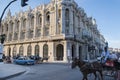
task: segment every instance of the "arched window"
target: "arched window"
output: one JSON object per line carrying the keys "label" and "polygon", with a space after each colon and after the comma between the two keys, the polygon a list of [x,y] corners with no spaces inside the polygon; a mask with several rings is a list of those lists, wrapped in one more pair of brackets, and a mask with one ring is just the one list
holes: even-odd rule
{"label": "arched window", "polygon": [[48,57],[48,45],[46,43],[43,47],[43,57]]}
{"label": "arched window", "polygon": [[66,9],[65,12],[65,20],[69,20],[69,9]]}
{"label": "arched window", "polygon": [[65,29],[66,34],[69,34],[69,20],[70,22],[69,17],[69,9],[66,9],[65,12],[65,21],[66,31]]}
{"label": "arched window", "polygon": [[63,60],[64,54],[64,49],[62,44],[58,44],[56,48],[56,59],[59,60]]}
{"label": "arched window", "polygon": [[31,27],[33,30],[34,26],[34,16],[32,16],[31,21]]}
{"label": "arched window", "polygon": [[42,16],[41,13],[38,17],[38,23],[40,27],[42,24]]}
{"label": "arched window", "polygon": [[46,21],[49,22],[50,22],[50,12],[47,12],[46,15]]}
{"label": "arched window", "polygon": [[25,29],[26,25],[26,19],[24,19],[23,22],[23,29]]}
{"label": "arched window", "polygon": [[39,45],[36,45],[35,48],[35,55],[38,56],[39,56]]}
{"label": "arched window", "polygon": [[16,47],[13,47],[13,52],[12,56],[16,56],[16,51],[17,51]]}
{"label": "arched window", "polygon": [[31,56],[32,48],[32,46],[30,44],[27,49],[27,56]]}
{"label": "arched window", "polygon": [[19,51],[19,55],[22,55],[23,57],[23,53],[24,49],[23,46],[20,46]]}

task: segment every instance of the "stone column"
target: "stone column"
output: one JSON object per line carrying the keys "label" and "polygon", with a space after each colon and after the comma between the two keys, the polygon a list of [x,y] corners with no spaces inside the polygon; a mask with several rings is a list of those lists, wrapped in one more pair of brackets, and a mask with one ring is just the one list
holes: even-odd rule
{"label": "stone column", "polygon": [[7,39],[5,40],[9,41],[9,37],[10,27],[9,29],[10,23],[8,23],[8,28]]}
{"label": "stone column", "polygon": [[25,33],[25,40],[28,39],[28,34],[29,36],[28,30],[30,26],[28,25],[30,25],[29,20],[30,20],[28,16],[26,20]]}
{"label": "stone column", "polygon": [[13,29],[13,33],[12,40],[14,40],[14,36],[16,36],[14,34],[16,30],[16,21],[14,21]]}
{"label": "stone column", "polygon": [[[37,15],[34,15],[34,23],[33,34],[33,38],[34,40],[36,33],[35,35],[36,32],[35,30],[36,28],[37,23],[36,25],[37,17],[36,19]],[[36,12],[35,11],[35,13],[36,13]]]}
{"label": "stone column", "polygon": [[20,39],[21,30],[22,26],[21,28],[22,24],[21,26],[22,23],[20,19],[19,29],[18,34],[18,42]]}
{"label": "stone column", "polygon": [[54,49],[54,43],[53,42],[49,42],[49,46],[52,46],[50,47],[49,48],[49,52],[48,50],[49,54],[48,52],[49,60],[51,62],[55,61],[54,60],[54,51],[55,47]]}
{"label": "stone column", "polygon": [[69,61],[67,59],[68,54],[67,53],[68,48],[67,45],[67,41],[64,41],[64,54],[63,61],[65,62]]}
{"label": "stone column", "polygon": [[45,14],[44,9],[45,11],[45,5],[41,6],[43,7],[42,10],[42,20],[41,33],[41,37],[45,36],[44,35],[44,31],[45,21]]}
{"label": "stone column", "polygon": [[34,42],[32,45],[31,43],[32,50],[31,55],[35,55],[35,48],[36,44]]}

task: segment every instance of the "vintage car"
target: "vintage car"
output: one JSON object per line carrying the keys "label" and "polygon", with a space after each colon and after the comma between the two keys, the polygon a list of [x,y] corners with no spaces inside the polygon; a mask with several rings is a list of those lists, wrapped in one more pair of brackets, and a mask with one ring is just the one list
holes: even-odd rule
{"label": "vintage car", "polygon": [[28,57],[19,57],[18,59],[14,59],[14,63],[18,64],[27,65],[34,65],[35,64],[35,60],[33,60]]}

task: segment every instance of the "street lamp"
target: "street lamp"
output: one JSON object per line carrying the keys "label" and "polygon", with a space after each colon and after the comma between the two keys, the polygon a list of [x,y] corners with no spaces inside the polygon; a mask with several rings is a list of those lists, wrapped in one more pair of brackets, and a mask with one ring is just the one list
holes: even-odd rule
{"label": "street lamp", "polygon": [[[3,45],[6,35],[1,33],[0,38],[0,42],[1,40],[0,45],[0,63],[2,61],[3,49]],[[5,8],[2,13],[1,17],[0,18],[0,27],[1,29],[1,25],[2,19],[3,17],[5,12],[10,5],[14,2],[18,0],[12,0]],[[27,5],[27,3],[25,3],[29,0],[21,0],[21,6],[23,7]]]}
{"label": "street lamp", "polygon": [[[3,49],[3,45],[5,38],[5,34],[2,34],[1,32],[0,38],[0,42],[1,40],[0,45],[0,62],[2,62]],[[0,19],[0,26],[1,28],[1,24],[3,16],[6,10],[13,2],[17,1],[18,0],[14,0],[12,1],[7,5],[3,11],[1,16]]]}
{"label": "street lamp", "polygon": [[29,4],[25,3],[29,1],[27,0],[21,0],[21,6],[23,7]]}
{"label": "street lamp", "polygon": [[1,27],[1,22],[4,14],[6,10],[13,2],[17,1],[18,0],[14,0],[12,1],[7,5],[3,11],[1,16],[0,19],[0,25]]}

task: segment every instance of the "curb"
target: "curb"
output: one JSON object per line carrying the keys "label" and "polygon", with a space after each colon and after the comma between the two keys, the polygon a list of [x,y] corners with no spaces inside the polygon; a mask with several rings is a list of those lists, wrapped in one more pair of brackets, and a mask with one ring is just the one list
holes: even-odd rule
{"label": "curb", "polygon": [[0,80],[5,80],[9,78],[13,78],[14,77],[22,74],[26,72],[27,71],[23,71],[18,73],[4,77],[0,78]]}

